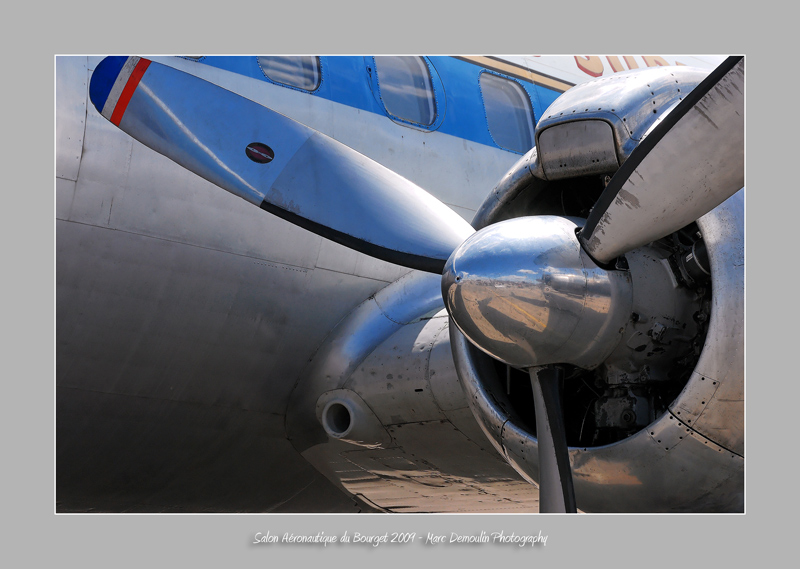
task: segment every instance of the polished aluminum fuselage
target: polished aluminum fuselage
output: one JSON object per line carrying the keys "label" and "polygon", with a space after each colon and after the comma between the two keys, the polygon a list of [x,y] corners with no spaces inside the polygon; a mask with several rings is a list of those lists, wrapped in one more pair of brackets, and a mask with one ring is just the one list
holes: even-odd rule
{"label": "polished aluminum fuselage", "polygon": [[[508,463],[518,461],[484,433],[469,407],[473,392],[461,388],[454,365],[439,279],[362,255],[274,217],[179,166],[116,129],[87,104],[88,79],[100,57],[57,58],[56,225],[56,495],[58,511],[347,511],[368,510],[433,511],[533,511],[539,494]],[[519,155],[440,132],[424,132],[349,106],[179,58],[152,58],[225,87],[330,136],[416,183],[469,221]],[[592,503],[600,509],[629,511],[641,495],[619,491]],[[623,483],[633,467],[614,461],[610,471],[590,457],[580,472],[619,472],[613,483]],[[349,410],[354,425],[339,429],[330,413],[338,405]],[[707,358],[725,359],[724,340]],[[708,405],[726,405],[721,397]]]}
{"label": "polished aluminum fuselage", "polygon": [[[57,303],[56,386],[57,499],[62,510],[104,509],[113,510],[140,509],[326,511],[354,511],[351,502],[304,460],[287,439],[284,424],[289,398],[306,365],[335,325],[359,304],[410,270],[364,256],[283,221],[220,189],[138,143],[106,121],[87,102],[88,79],[99,58],[65,57],[57,58],[56,299]],[[376,115],[182,59],[164,58],[164,63],[186,69],[291,116],[373,158],[431,192],[469,220],[487,191],[518,156],[439,133],[422,133]]]}

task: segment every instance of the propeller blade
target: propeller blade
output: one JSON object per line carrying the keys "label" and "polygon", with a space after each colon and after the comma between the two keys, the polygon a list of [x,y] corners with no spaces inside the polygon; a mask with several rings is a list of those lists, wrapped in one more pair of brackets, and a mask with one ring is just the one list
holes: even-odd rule
{"label": "propeller blade", "polygon": [[343,144],[270,109],[192,75],[139,57],[107,57],[95,68],[90,85],[90,99],[101,114],[132,137],[216,185],[296,225],[358,251],[383,260],[416,269],[440,274],[451,252],[474,231],[459,215],[415,184]]}
{"label": "propeller blade", "polygon": [[553,366],[529,368],[535,408],[540,478],[540,513],[576,513],[576,504],[562,409],[558,392],[561,369]]}
{"label": "propeller blade", "polygon": [[644,139],[614,176],[594,207],[580,235],[585,250],[597,261],[606,263],[626,252],[665,236],[694,221],[724,201],[744,186],[744,58],[732,57],[727,59],[681,101]]}

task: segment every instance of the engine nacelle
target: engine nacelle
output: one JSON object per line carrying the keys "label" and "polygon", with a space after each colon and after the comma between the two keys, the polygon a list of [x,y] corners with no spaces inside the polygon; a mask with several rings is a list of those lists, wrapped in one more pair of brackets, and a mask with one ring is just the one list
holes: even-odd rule
{"label": "engine nacelle", "polygon": [[[744,430],[743,425],[744,344],[743,331],[744,200],[742,191],[678,233],[625,255],[614,268],[631,274],[634,301],[629,321],[620,330],[622,340],[604,363],[593,371],[566,365],[563,398],[577,504],[583,511],[743,511]],[[551,105],[536,128],[537,147],[520,160],[491,193],[472,222],[476,230],[509,218],[534,215],[586,216],[610,178],[652,128],[706,75],[702,71],[680,68],[657,68],[603,78],[571,89]],[[476,348],[451,324],[450,337],[457,369],[475,417],[497,450],[528,480],[538,481],[539,469],[534,415],[527,372],[503,365]]]}

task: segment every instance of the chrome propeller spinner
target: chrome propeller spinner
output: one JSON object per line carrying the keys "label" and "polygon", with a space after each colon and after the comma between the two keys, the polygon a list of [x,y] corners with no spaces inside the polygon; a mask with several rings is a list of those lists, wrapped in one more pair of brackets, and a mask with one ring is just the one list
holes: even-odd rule
{"label": "chrome propeller spinner", "polygon": [[560,363],[591,369],[603,363],[619,341],[621,328],[630,315],[631,283],[627,272],[602,269],[581,248],[576,233],[579,227],[574,220],[553,216],[537,216],[512,219],[489,226],[470,237],[455,250],[445,265],[442,282],[442,291],[446,306],[460,330],[477,346],[495,358],[513,367],[525,369]]}

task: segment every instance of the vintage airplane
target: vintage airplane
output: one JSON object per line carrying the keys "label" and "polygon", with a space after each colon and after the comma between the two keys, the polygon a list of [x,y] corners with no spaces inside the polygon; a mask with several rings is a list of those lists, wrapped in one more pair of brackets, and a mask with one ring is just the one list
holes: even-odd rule
{"label": "vintage airplane", "polygon": [[233,57],[57,58],[56,239],[56,511],[489,512],[738,512],[744,510],[744,197],[744,58],[727,58],[709,73],[713,60],[674,58]]}

